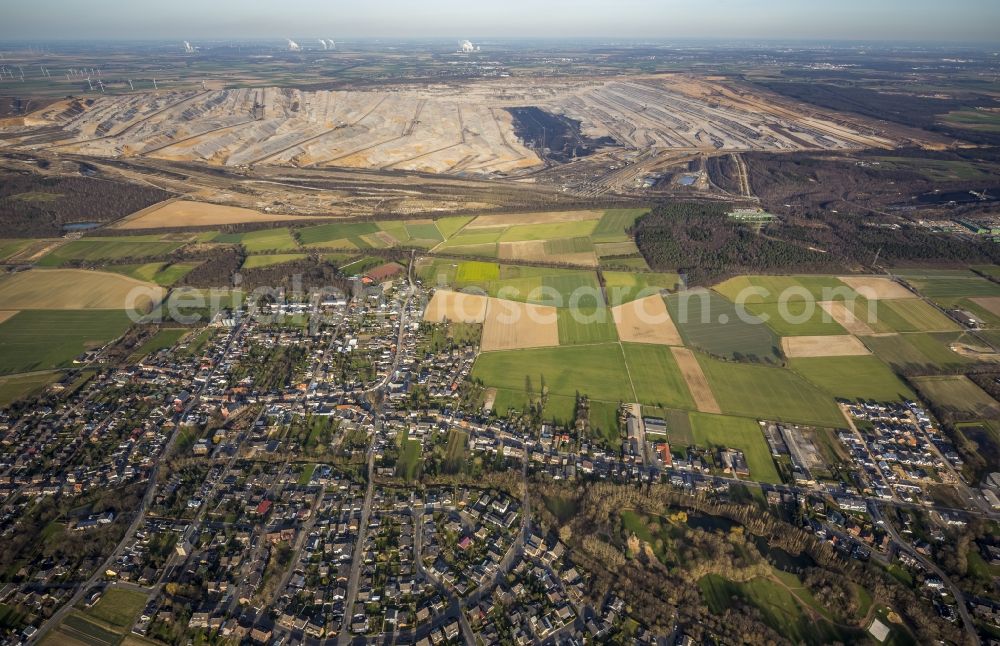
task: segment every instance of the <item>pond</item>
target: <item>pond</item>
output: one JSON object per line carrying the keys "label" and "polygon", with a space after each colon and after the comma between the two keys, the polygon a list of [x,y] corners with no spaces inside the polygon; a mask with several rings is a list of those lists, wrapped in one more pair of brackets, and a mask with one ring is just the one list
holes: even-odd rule
{"label": "pond", "polygon": [[82,222],[78,223],[68,223],[63,225],[63,230],[68,231],[78,231],[92,229],[100,226],[102,223],[94,222]]}

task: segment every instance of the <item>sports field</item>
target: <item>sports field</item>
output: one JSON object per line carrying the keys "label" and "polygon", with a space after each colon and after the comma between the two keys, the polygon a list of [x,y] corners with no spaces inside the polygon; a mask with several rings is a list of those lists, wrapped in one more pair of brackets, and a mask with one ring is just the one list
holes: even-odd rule
{"label": "sports field", "polygon": [[782,368],[720,361],[700,354],[698,358],[716,399],[725,414],[830,427],[843,427],[844,419],[832,396],[791,370]]}
{"label": "sports field", "polygon": [[691,394],[679,367],[669,347],[643,344],[623,343],[622,347],[624,352],[631,382],[634,387],[637,401],[662,408],[677,408],[690,410],[695,407]]}
{"label": "sports field", "polygon": [[790,368],[834,397],[853,399],[873,399],[877,401],[897,401],[914,398],[913,392],[899,380],[889,367],[876,357],[872,356],[847,357],[799,358],[789,360]]}
{"label": "sports field", "polygon": [[297,242],[292,236],[290,231],[287,227],[283,227],[236,234],[222,234],[215,238],[214,242],[241,244],[249,254],[294,251],[300,247]]}
{"label": "sports field", "polygon": [[246,257],[241,269],[255,269],[278,265],[305,259],[308,255],[304,254],[288,253],[290,254],[269,254],[251,255]]}
{"label": "sports field", "polygon": [[7,309],[63,309],[68,310],[91,309],[123,309],[130,304],[138,311],[146,311],[161,300],[167,292],[162,287],[113,273],[71,269],[34,269],[13,275],[0,282],[0,307]]}
{"label": "sports field", "polygon": [[914,378],[913,382],[922,395],[941,408],[967,419],[982,419],[991,420],[1000,419],[1000,404],[964,375],[957,376],[927,377]]}
{"label": "sports field", "polygon": [[147,602],[147,595],[135,591],[116,588],[109,588],[95,605],[85,613],[92,617],[119,628],[130,628]]}
{"label": "sports field", "polygon": [[686,345],[695,347],[716,356],[732,359],[755,359],[763,361],[778,361],[780,357],[778,338],[765,324],[746,312],[739,312],[733,303],[715,292],[703,290],[693,290],[669,295],[666,300],[671,318],[681,334]]}
{"label": "sports field", "polygon": [[696,445],[707,447],[734,448],[743,451],[750,471],[750,480],[779,484],[781,481],[771,457],[770,451],[759,424],[753,419],[693,412],[689,415],[693,440]]}
{"label": "sports field", "polygon": [[48,310],[31,310],[22,312],[0,324],[0,374],[6,374],[53,369],[70,365],[73,359],[86,350],[98,347],[123,334],[132,323],[122,310],[80,310],[70,311]]}

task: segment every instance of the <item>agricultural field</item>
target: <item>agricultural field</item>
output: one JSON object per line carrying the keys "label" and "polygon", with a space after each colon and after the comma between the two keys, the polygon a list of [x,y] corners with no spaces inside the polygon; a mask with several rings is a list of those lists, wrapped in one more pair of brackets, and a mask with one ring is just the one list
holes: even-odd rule
{"label": "agricultural field", "polygon": [[247,270],[268,267],[287,263],[302,260],[309,257],[305,254],[287,253],[289,254],[264,254],[247,256],[243,262],[242,269]]}
{"label": "agricultural field", "polygon": [[832,396],[791,370],[767,366],[724,362],[700,354],[698,359],[722,412],[732,415],[829,427],[842,427],[845,421]]}
{"label": "agricultural field", "polygon": [[770,362],[777,362],[780,358],[779,341],[776,335],[762,322],[744,312],[742,319],[734,303],[713,291],[697,290],[669,295],[666,300],[671,319],[677,327],[686,345],[695,347],[709,354],[729,359],[743,359]]}
{"label": "agricultural field", "polygon": [[162,286],[169,287],[183,278],[201,263],[195,262],[165,263],[160,262],[118,265],[105,265],[101,269],[108,272],[122,274],[146,282],[151,282]]}
{"label": "agricultural field", "polygon": [[116,229],[131,230],[218,226],[272,222],[305,221],[312,219],[308,216],[269,214],[250,209],[199,202],[182,200],[172,201],[144,209],[127,217],[115,225]]}
{"label": "agricultural field", "polygon": [[33,269],[10,276],[0,282],[0,303],[6,309],[63,309],[68,310],[91,309],[123,309],[131,304],[138,311],[147,311],[161,301],[167,291],[161,287],[113,273],[71,269]]}
{"label": "agricultural field", "polygon": [[854,290],[841,279],[833,276],[782,276],[753,275],[735,277],[714,286],[713,289],[733,302],[742,301],[748,305],[768,303],[777,303],[783,301],[799,301],[809,298],[815,301],[836,300],[853,296]]}
{"label": "agricultural field", "polygon": [[333,223],[301,228],[296,231],[299,240],[304,246],[315,247],[344,248],[344,245],[332,244],[338,241],[345,241],[349,243],[348,248],[371,248],[370,244],[361,238],[379,231],[378,225],[372,222],[352,222],[350,223]]}
{"label": "agricultural field", "polygon": [[874,356],[805,358],[790,359],[789,364],[790,368],[834,397],[850,399],[874,399],[878,401],[899,401],[913,398],[914,394],[881,360]]}
{"label": "agricultural field", "polygon": [[42,267],[59,267],[71,261],[98,263],[128,259],[164,258],[185,244],[187,241],[155,240],[121,237],[119,238],[88,238],[71,241],[58,247],[40,259],[37,264]]}
{"label": "agricultural field", "polygon": [[424,320],[429,322],[438,323],[449,321],[464,323],[481,323],[485,321],[489,298],[484,296],[440,289],[436,291],[425,309]]}
{"label": "agricultural field", "polygon": [[236,234],[223,234],[214,238],[214,242],[237,244],[241,244],[249,254],[262,254],[272,252],[285,252],[298,250],[299,246],[287,227],[283,227]]}
{"label": "agricultural field", "polygon": [[960,330],[960,326],[942,312],[921,299],[906,299],[879,301],[877,313],[879,319],[884,322],[897,332],[943,332]]}
{"label": "agricultural field", "polygon": [[636,220],[643,215],[648,213],[649,209],[643,208],[633,209],[611,209],[606,211],[592,232],[591,237],[595,243],[612,243],[629,240],[625,231],[633,226]]}
{"label": "agricultural field", "polygon": [[69,366],[73,359],[86,350],[99,347],[123,334],[132,323],[122,310],[35,310],[22,312],[0,324],[0,374],[5,374],[54,369]]}
{"label": "agricultural field", "polygon": [[1000,286],[968,270],[901,270],[896,272],[912,285],[922,294],[942,306],[947,307],[952,306],[954,302],[962,298],[992,296],[1000,296]]}
{"label": "agricultural field", "polygon": [[961,418],[968,419],[1000,419],[1000,404],[964,375],[956,376],[930,377],[914,378],[912,381],[921,394],[939,408],[952,413]]}
{"label": "agricultural field", "polygon": [[845,330],[816,300],[794,299],[781,304],[777,303],[757,303],[747,304],[746,309],[749,313],[765,321],[767,326],[776,334],[783,337],[808,336],[829,336],[845,334]]}
{"label": "agricultural field", "polygon": [[628,380],[624,356],[620,345],[616,343],[588,346],[586,353],[574,347],[561,347],[485,353],[476,360],[472,375],[488,386],[497,387],[499,392],[505,392],[524,403],[528,398],[527,384],[531,385],[530,397],[537,398],[544,383],[551,395],[573,399],[577,393],[588,395],[594,400],[610,402],[634,401],[635,395]]}
{"label": "agricultural field", "polygon": [[592,344],[619,340],[610,309],[592,306],[573,309],[561,308],[557,310],[559,341],[559,345]]}
{"label": "agricultural field", "polygon": [[734,448],[743,451],[746,458],[752,480],[778,484],[782,483],[771,457],[771,453],[757,420],[692,412],[689,416],[694,444],[703,447]]}
{"label": "agricultural field", "polygon": [[613,306],[626,303],[664,290],[675,291],[680,287],[680,276],[675,273],[648,273],[613,271],[603,271],[603,278],[609,304]]}
{"label": "agricultural field", "polygon": [[620,338],[624,341],[678,346],[683,345],[681,337],[668,312],[663,298],[658,295],[653,295],[612,308],[611,312]]}
{"label": "agricultural field", "polygon": [[[558,346],[560,342],[560,326],[556,308],[548,306],[491,298],[487,305],[480,348],[484,352],[553,346]],[[571,331],[578,332],[577,328],[574,324]]]}
{"label": "agricultural field", "polygon": [[634,388],[637,401],[662,408],[676,408],[689,410],[694,408],[694,401],[670,347],[658,345],[623,343],[622,347],[628,369],[628,375]]}
{"label": "agricultural field", "polygon": [[787,358],[834,357],[839,356],[863,356],[871,354],[869,350],[858,338],[851,335],[836,335],[832,336],[793,336],[781,338],[783,352]]}
{"label": "agricultural field", "polygon": [[46,386],[60,378],[60,373],[55,371],[49,372],[38,372],[0,377],[0,407],[5,407],[18,400],[40,391]]}
{"label": "agricultural field", "polygon": [[952,351],[949,346],[965,336],[961,333],[908,333],[900,334],[882,335],[864,338],[864,342],[869,346],[875,355],[898,370],[910,368],[931,371],[938,369],[952,369],[972,362],[972,360]]}

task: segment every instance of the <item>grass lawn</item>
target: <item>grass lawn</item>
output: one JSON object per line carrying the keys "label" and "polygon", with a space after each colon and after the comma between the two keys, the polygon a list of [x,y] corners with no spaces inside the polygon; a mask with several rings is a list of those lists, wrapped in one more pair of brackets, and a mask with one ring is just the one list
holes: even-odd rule
{"label": "grass lawn", "polygon": [[[531,396],[537,398],[542,386],[543,379],[551,397],[560,396],[569,399],[569,409],[572,414],[572,403],[577,393],[589,395],[593,399],[606,402],[633,401],[635,396],[629,383],[622,349],[617,342],[590,346],[583,352],[574,347],[564,347],[518,350],[484,353],[477,358],[472,375],[487,385],[502,389],[520,397],[522,404],[529,393],[525,390],[530,380]],[[508,394],[505,401],[513,401]],[[497,411],[503,411],[503,407],[498,406]]]}
{"label": "grass lawn", "polygon": [[739,312],[733,302],[714,292],[708,291],[694,291],[672,294],[665,299],[671,318],[680,332],[686,344],[723,358],[740,360],[756,358],[763,361],[776,362],[780,359],[779,339],[762,321],[745,312]]}
{"label": "grass lawn", "polygon": [[639,403],[668,408],[694,409],[695,405],[689,390],[671,351],[670,347],[659,345],[624,343],[622,345],[630,375]]}
{"label": "grass lawn", "polygon": [[285,254],[271,254],[253,255],[247,256],[243,264],[242,269],[246,270],[266,267],[283,264],[307,258],[307,254],[293,253]]}
{"label": "grass lawn", "polygon": [[606,402],[590,400],[590,420],[592,435],[595,439],[610,449],[616,449],[620,447],[620,438],[618,424],[618,404],[614,402]]}
{"label": "grass lawn", "polygon": [[468,436],[467,432],[455,429],[449,431],[445,453],[444,462],[446,469],[450,472],[460,472],[465,465],[467,454]]}
{"label": "grass lawn", "polygon": [[302,486],[308,485],[311,479],[316,467],[316,463],[309,463],[304,466],[303,470],[300,474],[298,480],[298,484]]}
{"label": "grass lawn", "polygon": [[134,591],[117,588],[109,588],[95,605],[86,612],[90,616],[113,626],[121,628],[129,628],[147,603],[147,595]]}
{"label": "grass lawn", "polygon": [[131,355],[131,360],[137,360],[163,349],[169,348],[173,346],[190,331],[190,328],[161,328]]}
{"label": "grass lawn", "polygon": [[876,357],[870,356],[848,356],[844,357],[798,358],[789,360],[789,365],[793,370],[835,397],[854,399],[862,398],[880,401],[896,401],[913,398],[914,394],[892,371],[889,367]]}
{"label": "grass lawn", "polygon": [[758,423],[751,419],[693,412],[689,414],[694,444],[705,447],[735,448],[744,452],[750,472],[750,479],[769,483],[780,484],[781,480],[773,463],[768,445]]}
{"label": "grass lawn", "polygon": [[560,345],[591,344],[618,340],[617,330],[609,310],[603,307],[599,308],[590,306],[571,309],[561,308],[557,312]]}
{"label": "grass lawn", "polygon": [[122,310],[25,310],[0,324],[0,374],[5,374],[53,369],[70,365],[73,359],[85,350],[99,347],[123,334],[132,323]]}
{"label": "grass lawn", "polygon": [[760,365],[742,364],[721,361],[699,354],[699,361],[717,401],[725,414],[829,427],[843,427],[845,421],[833,397],[791,370]]}
{"label": "grass lawn", "polygon": [[420,466],[422,447],[419,440],[410,440],[406,431],[401,435],[400,444],[400,450],[396,468],[397,474],[409,481],[415,480]]}

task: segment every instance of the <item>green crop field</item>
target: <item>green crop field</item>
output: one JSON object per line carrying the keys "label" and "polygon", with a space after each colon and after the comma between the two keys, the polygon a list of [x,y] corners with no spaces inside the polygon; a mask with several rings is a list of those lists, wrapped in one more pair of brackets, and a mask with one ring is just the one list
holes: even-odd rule
{"label": "green crop field", "polygon": [[631,227],[639,217],[647,213],[650,209],[642,208],[633,209],[613,209],[607,210],[598,222],[592,233],[592,239],[596,242],[613,242],[629,240],[625,230]]}
{"label": "green crop field", "polygon": [[966,297],[995,296],[1000,295],[1000,286],[968,270],[905,270],[897,272],[923,295],[944,306],[950,306],[955,300]]}
{"label": "green crop field", "polygon": [[[378,225],[372,222],[355,222],[353,223],[335,223],[306,227],[298,230],[298,236],[303,245],[316,246],[322,246],[326,243],[350,238],[352,242],[363,235],[377,232],[379,229]],[[358,245],[363,247],[368,245],[364,244]]]}
{"label": "green crop field", "polygon": [[603,307],[585,306],[573,309],[561,308],[557,311],[560,345],[589,344],[618,341],[617,330],[609,310]]}
{"label": "green crop field", "polygon": [[59,247],[43,257],[37,264],[43,267],[58,267],[72,260],[92,262],[112,261],[130,258],[140,259],[165,257],[186,243],[179,241],[168,241],[134,240],[127,237],[106,239],[84,239],[71,241]]}
{"label": "green crop field", "polygon": [[589,237],[597,225],[597,220],[581,220],[577,221],[518,225],[509,227],[500,237],[500,242],[532,241],[569,237]]}
{"label": "green crop field", "polygon": [[31,239],[0,239],[0,261],[3,261],[12,256],[22,251],[35,241]]}
{"label": "green crop field", "polygon": [[198,266],[201,262],[186,262],[176,263],[152,262],[150,263],[115,265],[108,265],[100,268],[104,271],[121,274],[147,282],[152,282],[165,287],[171,286],[180,280]]}
{"label": "green crop field", "polygon": [[960,326],[942,312],[920,299],[879,300],[878,315],[889,324],[898,332],[939,332],[960,330]]}
{"label": "green crop field", "polygon": [[744,418],[693,412],[689,415],[693,440],[696,445],[704,447],[734,448],[743,451],[750,471],[750,480],[779,484],[781,480],[778,474],[771,456],[770,450],[759,425],[755,420]]}
{"label": "green crop field", "polygon": [[497,242],[505,229],[475,229],[461,232],[450,238],[436,248],[441,251],[456,247],[492,244]]}
{"label": "green crop field", "polygon": [[247,270],[261,268],[288,263],[304,259],[308,257],[306,254],[296,253],[290,253],[286,254],[264,254],[247,256],[243,262],[242,269]]}
{"label": "green crop field", "polygon": [[567,237],[549,239],[544,242],[544,247],[545,253],[552,255],[587,252],[593,250],[593,245],[589,237]]}
{"label": "green crop field", "polygon": [[915,386],[923,395],[937,406],[967,419],[985,419],[989,420],[1000,419],[1000,404],[964,375],[956,376],[930,377],[919,377],[912,380]]}
{"label": "green crop field", "polygon": [[538,398],[543,382],[551,395],[574,398],[578,392],[596,400],[612,402],[633,401],[635,396],[629,383],[622,349],[617,342],[590,346],[583,352],[574,347],[562,347],[491,352],[480,355],[476,361],[472,375],[486,385],[503,389],[520,397],[521,407],[529,394],[526,389],[530,380],[531,397]]}
{"label": "green crop field", "polygon": [[473,218],[469,216],[459,216],[455,217],[449,217],[438,219],[435,223],[442,236],[448,238],[452,236],[470,222]]}
{"label": "green crop field", "polygon": [[695,408],[690,392],[671,351],[670,347],[659,345],[624,343],[622,345],[631,381],[634,387],[637,399],[641,403],[658,407],[689,409]]}
{"label": "green crop field", "polygon": [[780,359],[779,340],[767,325],[744,311],[742,318],[732,302],[714,292],[702,290],[669,295],[666,300],[670,315],[687,345],[695,347],[715,356],[733,359],[747,358],[775,362]]}
{"label": "green crop field", "polygon": [[241,244],[249,254],[259,253],[293,251],[300,247],[287,227],[283,227],[235,234],[223,234],[216,237],[213,241],[222,243]]}
{"label": "green crop field", "polygon": [[847,334],[842,326],[833,319],[826,310],[819,306],[818,301],[799,299],[788,301],[782,304],[776,303],[762,303],[750,304],[746,306],[747,311],[765,321],[768,327],[780,336],[822,336]]}
{"label": "green crop field", "polygon": [[739,276],[716,285],[714,289],[735,303],[739,298],[745,303],[776,303],[782,300],[800,300],[810,296],[814,301],[827,300],[839,300],[854,294],[853,290],[837,278],[830,276]]}
{"label": "green crop field", "polygon": [[793,371],[783,368],[726,362],[699,355],[699,361],[717,401],[724,413],[740,416],[830,427],[844,427],[844,419],[832,397]]}
{"label": "green crop field", "polygon": [[919,367],[928,371],[939,369],[949,369],[968,364],[973,361],[950,350],[949,344],[959,339],[962,333],[909,333],[907,334],[885,335],[866,337],[862,340],[879,358],[898,369]]}
{"label": "green crop field", "polygon": [[618,404],[614,402],[606,402],[590,400],[589,418],[591,426],[592,436],[606,447],[612,450],[620,449],[620,436],[618,426]]}
{"label": "green crop field", "polygon": [[38,372],[0,377],[0,407],[5,407],[17,400],[21,399],[37,392],[60,377],[60,372],[52,371],[48,372]]}
{"label": "green crop field", "polygon": [[835,397],[851,399],[873,399],[879,401],[896,401],[913,398],[914,394],[892,371],[889,367],[876,357],[870,356],[846,356],[842,357],[798,358],[789,360],[789,365],[793,370]]}
{"label": "green crop field", "polygon": [[0,325],[0,374],[46,370],[70,365],[73,359],[87,349],[98,347],[124,333],[131,323],[125,312],[118,310],[28,310],[20,312]]}
{"label": "green crop field", "polygon": [[411,239],[439,241],[445,240],[435,224],[431,223],[426,223],[416,224],[406,223],[406,229]]}
{"label": "green crop field", "polygon": [[500,269],[499,264],[474,261],[467,261],[459,264],[455,278],[456,282],[463,284],[475,284],[486,283],[500,279]]}
{"label": "green crop field", "polygon": [[665,289],[672,291],[678,289],[680,278],[676,273],[640,273],[613,271],[604,271],[603,276],[609,304],[613,306],[630,302],[639,298],[653,294]]}
{"label": "green crop field", "polygon": [[119,628],[129,629],[147,602],[147,595],[134,591],[117,588],[110,588],[93,607],[85,613],[94,618]]}

